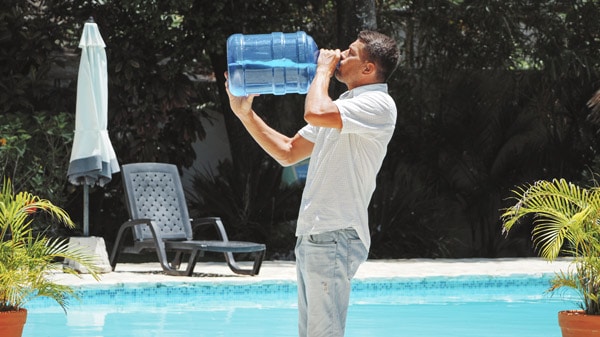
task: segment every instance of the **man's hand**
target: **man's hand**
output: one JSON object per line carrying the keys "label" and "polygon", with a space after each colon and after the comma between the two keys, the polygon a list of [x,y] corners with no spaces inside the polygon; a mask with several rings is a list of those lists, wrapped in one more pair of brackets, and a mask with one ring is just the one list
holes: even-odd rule
{"label": "man's hand", "polygon": [[240,96],[240,97],[232,95],[228,87],[228,74],[226,71],[224,75],[226,80],[225,83],[225,87],[229,98],[230,106],[232,110],[240,119],[248,117],[252,114],[252,105],[254,97],[259,95],[255,94],[244,96]]}
{"label": "man's hand", "polygon": [[338,65],[341,59],[341,51],[338,49],[333,50],[327,49],[321,49],[317,62],[317,72],[323,71],[325,75],[329,77],[329,78],[333,76]]}

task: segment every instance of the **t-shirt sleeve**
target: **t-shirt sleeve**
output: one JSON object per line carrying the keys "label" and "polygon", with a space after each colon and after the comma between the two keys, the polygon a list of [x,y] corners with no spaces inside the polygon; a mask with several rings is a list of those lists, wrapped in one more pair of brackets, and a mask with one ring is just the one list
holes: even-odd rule
{"label": "t-shirt sleeve", "polygon": [[375,91],[364,93],[356,97],[345,99],[341,99],[334,101],[338,108],[341,116],[343,125],[341,133],[368,133],[376,130],[391,129],[395,128],[396,118],[396,108],[393,99],[386,93]]}
{"label": "t-shirt sleeve", "polygon": [[317,137],[318,127],[313,126],[309,124],[307,124],[307,125],[300,129],[298,132],[302,137],[309,141],[313,143],[315,143]]}

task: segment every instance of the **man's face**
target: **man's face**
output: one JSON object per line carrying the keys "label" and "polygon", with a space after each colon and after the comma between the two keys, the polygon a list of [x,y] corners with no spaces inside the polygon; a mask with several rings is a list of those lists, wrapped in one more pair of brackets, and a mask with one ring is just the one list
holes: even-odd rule
{"label": "man's face", "polygon": [[364,43],[359,40],[355,40],[349,47],[349,48],[341,53],[341,58],[340,63],[335,73],[335,77],[341,82],[347,84],[352,84],[361,74],[364,68],[364,64],[368,61],[364,56]]}

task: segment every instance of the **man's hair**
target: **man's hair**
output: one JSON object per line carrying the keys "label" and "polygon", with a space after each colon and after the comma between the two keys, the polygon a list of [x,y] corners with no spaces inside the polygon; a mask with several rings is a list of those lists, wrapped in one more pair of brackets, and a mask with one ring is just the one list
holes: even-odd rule
{"label": "man's hair", "polygon": [[397,46],[395,40],[379,32],[365,30],[360,32],[358,35],[358,39],[365,44],[366,55],[369,60],[377,65],[378,72],[378,76],[381,81],[387,81],[388,79],[395,70],[398,64],[400,54]]}

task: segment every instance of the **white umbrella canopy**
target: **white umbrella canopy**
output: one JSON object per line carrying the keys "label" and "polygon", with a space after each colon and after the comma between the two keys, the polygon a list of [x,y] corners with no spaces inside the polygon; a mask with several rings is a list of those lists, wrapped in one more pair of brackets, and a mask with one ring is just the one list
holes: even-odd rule
{"label": "white umbrella canopy", "polygon": [[100,34],[97,24],[91,19],[85,23],[79,46],[82,50],[78,74],[76,107],[75,130],[72,151],[67,176],[71,184],[84,186],[84,235],[88,235],[88,200],[89,187],[97,185],[101,187],[111,181],[113,173],[119,172],[119,165],[107,131],[108,115],[108,88],[107,61],[104,42]]}

